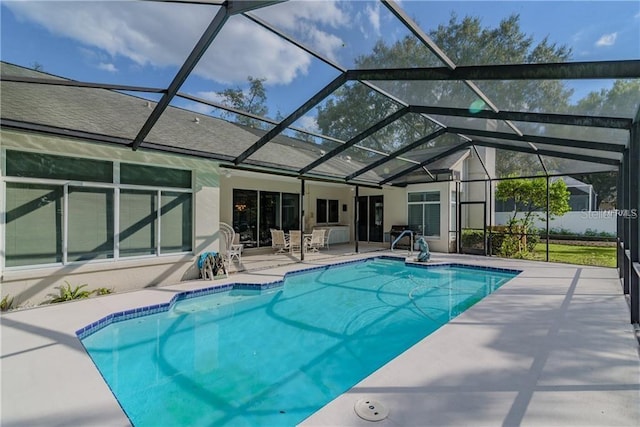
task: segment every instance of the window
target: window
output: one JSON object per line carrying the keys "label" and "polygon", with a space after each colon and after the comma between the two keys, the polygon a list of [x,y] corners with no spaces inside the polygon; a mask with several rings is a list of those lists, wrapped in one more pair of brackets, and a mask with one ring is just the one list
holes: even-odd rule
{"label": "window", "polygon": [[152,166],[128,164],[120,164],[120,182],[123,184],[129,184],[151,186],[162,187],[185,188],[191,188],[191,172],[187,170],[171,169]]}
{"label": "window", "polygon": [[281,229],[287,232],[292,229],[300,229],[299,214],[300,199],[299,194],[261,191],[251,190],[233,189],[233,228],[240,237],[240,242],[247,248],[256,247],[271,246],[271,236],[270,229],[275,228]]}
{"label": "window", "polygon": [[300,209],[300,199],[298,194],[288,193],[282,193],[282,228],[286,233],[292,229],[300,229],[299,215]]}
{"label": "window", "polygon": [[119,185],[114,178],[114,162],[6,150],[6,194],[5,267],[14,267],[114,259],[133,256],[151,256],[172,253],[188,252],[192,250],[192,199],[190,171],[126,164],[119,164]]}
{"label": "window", "polygon": [[42,264],[59,263],[63,260],[62,241],[63,186],[16,183],[7,182],[6,190],[5,266],[9,267]]}
{"label": "window", "polygon": [[408,194],[408,221],[409,225],[413,230],[417,230],[427,237],[440,237],[440,192],[435,192],[414,192]]}
{"label": "window", "polygon": [[260,211],[259,242],[260,246],[271,246],[271,235],[270,230],[274,228],[280,228],[281,220],[281,214],[280,193],[274,192],[260,191]]}
{"label": "window", "polygon": [[152,255],[156,253],[157,207],[157,192],[144,190],[121,190],[120,195],[120,216],[119,247],[120,255],[124,257],[129,256]]}
{"label": "window", "polygon": [[98,259],[114,258],[114,190],[109,188],[93,188],[75,187],[69,186],[68,191],[68,243],[67,258],[68,262]]}
{"label": "window", "polygon": [[161,253],[172,253],[189,252],[192,248],[192,197],[191,193],[164,191],[161,194],[161,208],[160,212],[161,234]]}
{"label": "window", "polygon": [[113,166],[112,162],[69,157],[36,153],[6,150],[6,176],[40,178],[81,181],[89,181],[107,183],[113,182]]}
{"label": "window", "polygon": [[457,231],[457,194],[454,190],[449,194],[451,195],[450,204],[450,226],[449,231]]}
{"label": "window", "polygon": [[258,219],[257,215],[258,207],[258,192],[253,190],[245,190],[233,189],[233,228],[240,237],[240,241],[246,248],[257,247],[257,233]]}
{"label": "window", "polygon": [[317,199],[316,204],[316,223],[318,224],[339,223],[339,200]]}

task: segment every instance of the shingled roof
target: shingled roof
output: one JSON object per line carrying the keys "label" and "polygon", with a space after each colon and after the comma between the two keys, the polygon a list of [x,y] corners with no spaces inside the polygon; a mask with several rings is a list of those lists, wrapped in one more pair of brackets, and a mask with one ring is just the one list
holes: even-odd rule
{"label": "shingled roof", "polygon": [[[41,125],[60,130],[60,134],[76,134],[86,133],[85,137],[104,142],[121,139],[123,144],[133,139],[157,103],[142,98],[110,89],[23,83],[3,80],[0,84],[2,92],[0,113],[3,120]],[[147,144],[157,150],[190,154],[225,161],[232,160],[266,134],[267,130],[254,128],[170,105],[146,138]],[[286,159],[292,173],[320,158],[326,153],[314,143],[278,134],[268,146],[256,152],[245,162],[250,165],[283,169],[282,159]],[[362,161],[345,156],[337,156],[317,167],[316,176],[341,178],[366,166]],[[70,80],[0,61],[1,76],[14,76],[30,78],[43,78],[70,82]],[[448,169],[466,155],[463,150],[424,166],[439,171]],[[363,173],[359,180],[366,183],[376,183],[383,178],[373,171]],[[424,172],[416,174],[422,176]]]}

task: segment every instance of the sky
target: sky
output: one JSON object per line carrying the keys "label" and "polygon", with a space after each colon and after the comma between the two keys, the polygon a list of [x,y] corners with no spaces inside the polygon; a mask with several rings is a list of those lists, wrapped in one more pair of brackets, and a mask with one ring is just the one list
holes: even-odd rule
{"label": "sky", "polygon": [[[1,60],[33,68],[37,63],[45,72],[78,80],[166,88],[218,10],[216,6],[157,2],[108,1],[34,1],[1,0]],[[640,59],[640,1],[437,1],[404,1],[398,2],[426,33],[449,20],[452,13],[479,17],[484,26],[494,27],[508,15],[519,14],[522,31],[539,41],[546,37],[552,42],[572,47],[572,61]],[[242,16],[233,16],[225,25],[180,91],[211,100],[220,100],[219,92],[228,88],[246,88],[248,76],[265,79],[270,118],[287,116],[340,73],[336,70]],[[382,38],[389,42],[400,39],[409,33],[386,7],[375,1],[293,1],[257,10],[253,13],[345,68],[352,68],[356,57],[371,53],[373,45]],[[591,91],[610,86],[611,80],[576,83],[574,98],[578,99]],[[174,104],[201,112],[210,112],[210,107],[182,100]],[[313,114],[308,114],[297,124],[313,129]],[[156,95],[138,94],[149,99],[159,99]]]}

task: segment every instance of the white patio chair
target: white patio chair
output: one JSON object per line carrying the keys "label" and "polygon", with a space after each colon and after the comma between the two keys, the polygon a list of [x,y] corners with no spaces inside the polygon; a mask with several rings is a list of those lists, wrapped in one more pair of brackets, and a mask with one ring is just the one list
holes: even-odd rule
{"label": "white patio chair", "polygon": [[241,244],[239,240],[241,236],[237,233],[235,233],[233,238],[232,243],[228,252],[229,257],[229,261],[236,259],[241,264],[241,259],[243,248],[243,244]]}
{"label": "white patio chair", "polygon": [[323,229],[314,229],[312,232],[311,237],[307,245],[308,250],[312,252],[319,252],[319,249],[324,246],[324,242],[325,230]]}
{"label": "white patio chair", "polygon": [[329,236],[331,231],[330,227],[329,229],[324,229],[324,240],[322,248],[323,247],[329,249]]}
{"label": "white patio chair", "polygon": [[271,229],[272,243],[272,247],[275,251],[275,253],[284,253],[289,247],[289,243],[283,230]]}
{"label": "white patio chair", "polygon": [[301,251],[303,248],[303,236],[301,231],[299,230],[291,230],[289,233],[289,244],[290,250],[292,253],[297,250],[297,251]]}
{"label": "white patio chair", "polygon": [[229,224],[222,222],[219,223],[219,228],[221,236],[220,253],[224,261],[228,266],[227,271],[234,259],[241,263],[241,257],[244,245],[239,243],[239,235],[235,233],[235,230]]}

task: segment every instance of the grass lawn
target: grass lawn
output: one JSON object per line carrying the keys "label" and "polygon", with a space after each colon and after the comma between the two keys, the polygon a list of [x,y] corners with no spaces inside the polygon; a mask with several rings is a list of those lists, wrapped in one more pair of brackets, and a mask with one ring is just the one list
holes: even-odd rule
{"label": "grass lawn", "polygon": [[[616,246],[596,246],[557,244],[549,244],[549,261],[554,262],[609,267],[616,267]],[[546,260],[546,243],[540,243],[535,246],[535,251],[530,255],[532,260]]]}

